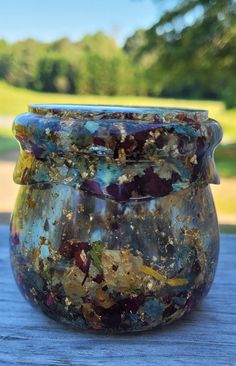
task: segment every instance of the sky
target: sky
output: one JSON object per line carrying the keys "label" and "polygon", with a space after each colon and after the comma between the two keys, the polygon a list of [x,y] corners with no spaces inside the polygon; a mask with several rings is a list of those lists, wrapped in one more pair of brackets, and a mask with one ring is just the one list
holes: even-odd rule
{"label": "sky", "polygon": [[81,39],[86,34],[102,31],[116,39],[118,45],[122,46],[126,38],[132,35],[136,29],[145,28],[152,26],[162,13],[163,9],[171,5],[175,0],[160,0],[157,5],[154,0],[50,0],[0,0],[0,37],[10,42],[13,42],[27,38],[33,38],[47,42],[63,37],[67,37],[74,41]]}

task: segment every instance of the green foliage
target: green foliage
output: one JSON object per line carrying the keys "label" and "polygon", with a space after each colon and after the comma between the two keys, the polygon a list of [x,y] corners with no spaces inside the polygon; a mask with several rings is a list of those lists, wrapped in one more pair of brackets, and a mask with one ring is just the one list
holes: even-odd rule
{"label": "green foliage", "polygon": [[8,66],[6,72],[5,78],[8,82],[12,84],[20,87],[24,87],[33,88],[35,81],[36,73],[37,61],[44,49],[44,45],[38,42],[31,39],[15,43],[10,49],[8,56]]}
{"label": "green foliage", "polygon": [[4,78],[8,71],[8,67],[10,55],[10,48],[6,41],[2,40],[0,40],[0,78]]}
{"label": "green foliage", "polygon": [[92,258],[93,262],[93,263],[98,270],[101,271],[102,269],[101,260],[102,262],[102,253],[105,247],[104,243],[101,242],[103,241],[97,240],[99,241],[94,241],[92,244],[92,249],[91,247],[90,254]]}
{"label": "green foliage", "polygon": [[[132,37],[128,39],[124,48],[128,54],[141,63],[146,70],[146,75],[148,82],[150,95],[182,98],[221,99],[225,101],[227,107],[231,108],[236,105],[236,79],[235,75],[236,65],[236,0],[179,0],[176,6],[170,11],[165,13],[155,25],[145,32],[141,31],[135,33]],[[157,4],[162,0],[156,0]]]}
{"label": "green foliage", "polygon": [[37,69],[35,85],[36,89],[42,91],[56,92],[65,93],[75,93],[76,89],[76,77],[77,73],[73,63],[71,63],[69,59],[59,53],[54,52],[50,52],[39,59],[37,63]]}
{"label": "green foliage", "polygon": [[[100,32],[93,35],[88,35],[78,42],[71,42],[67,37],[45,44],[30,39],[10,45],[0,39],[0,76],[11,84],[17,86],[42,91],[88,95],[147,95],[152,96],[191,99],[218,99],[223,100],[227,108],[233,108],[236,104],[236,4],[236,0],[178,0],[176,6],[166,13],[148,30],[137,30],[134,35],[128,38],[123,49],[117,47],[113,39]],[[164,0],[156,0],[157,6]]]}
{"label": "green foliage", "polygon": [[30,39],[16,43],[10,46],[4,41],[0,41],[0,78],[3,78],[13,85],[26,88],[30,88],[35,90],[61,93],[107,95],[128,95],[130,94],[145,95],[147,90],[144,75],[144,70],[131,59],[122,49],[118,48],[114,40],[99,32],[93,35],[87,35],[79,42],[73,43],[66,38],[58,40],[49,44],[43,44]]}
{"label": "green foliage", "polygon": [[93,35],[86,36],[82,41],[77,43],[76,47],[78,51],[77,64],[77,93],[82,94],[109,95],[146,95],[146,90],[144,74],[144,70],[134,63],[128,55],[121,49],[117,48],[114,41],[100,32]]}

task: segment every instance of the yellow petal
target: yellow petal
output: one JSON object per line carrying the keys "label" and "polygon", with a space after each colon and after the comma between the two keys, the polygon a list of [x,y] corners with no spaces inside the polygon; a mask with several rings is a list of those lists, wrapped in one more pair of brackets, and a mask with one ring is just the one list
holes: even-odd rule
{"label": "yellow petal", "polygon": [[155,278],[161,282],[163,282],[173,287],[177,286],[181,286],[187,284],[188,282],[188,280],[184,278],[174,278],[168,279],[163,275],[156,271],[150,267],[143,265],[141,267],[141,272],[142,272],[151,276]]}
{"label": "yellow petal", "polygon": [[165,281],[166,279],[165,277],[158,272],[153,269],[150,267],[143,265],[141,267],[141,272],[142,272],[151,276],[155,278],[160,281]]}
{"label": "yellow petal", "polygon": [[173,279],[169,279],[165,282],[169,285],[174,287],[175,286],[179,286],[186,285],[188,282],[188,280],[184,278],[171,278]]}

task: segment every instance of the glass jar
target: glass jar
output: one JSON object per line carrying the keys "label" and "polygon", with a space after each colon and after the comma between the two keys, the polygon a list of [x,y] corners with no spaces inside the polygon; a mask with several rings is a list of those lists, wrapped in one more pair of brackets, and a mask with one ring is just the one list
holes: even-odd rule
{"label": "glass jar", "polygon": [[171,108],[90,106],[75,105],[31,105],[28,113],[18,116],[14,122],[13,131],[20,145],[20,153],[14,173],[14,181],[21,185],[11,222],[11,258],[13,271],[18,285],[26,299],[52,318],[79,328],[101,331],[120,332],[145,330],[174,321],[193,308],[208,291],[213,280],[217,262],[219,242],[217,219],[209,183],[219,183],[213,157],[214,150],[222,137],[222,130],[217,122],[208,118],[208,111]]}

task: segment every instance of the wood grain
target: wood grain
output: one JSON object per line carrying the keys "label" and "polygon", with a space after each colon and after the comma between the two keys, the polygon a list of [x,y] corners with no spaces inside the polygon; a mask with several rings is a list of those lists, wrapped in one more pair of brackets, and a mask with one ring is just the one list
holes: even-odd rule
{"label": "wood grain", "polygon": [[221,253],[217,273],[213,287],[207,297],[197,309],[176,323],[160,330],[156,330],[138,334],[130,335],[109,336],[75,331],[65,327],[47,318],[27,304],[17,289],[10,269],[8,249],[8,226],[0,226],[0,366],[31,365],[42,365],[46,366],[57,365],[65,366],[76,365],[116,365],[158,365],[173,366],[192,365],[209,366],[213,365],[236,366],[236,235],[221,235]]}

